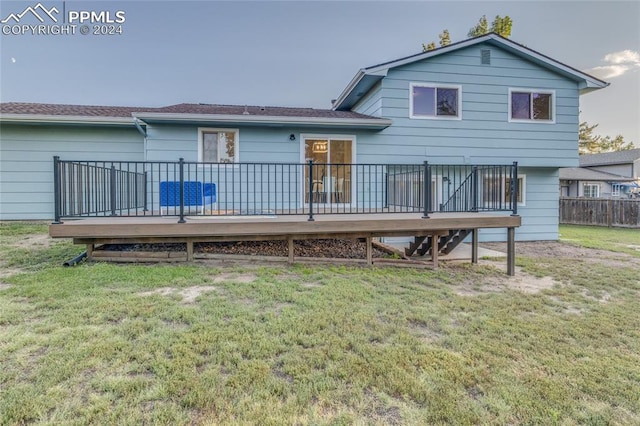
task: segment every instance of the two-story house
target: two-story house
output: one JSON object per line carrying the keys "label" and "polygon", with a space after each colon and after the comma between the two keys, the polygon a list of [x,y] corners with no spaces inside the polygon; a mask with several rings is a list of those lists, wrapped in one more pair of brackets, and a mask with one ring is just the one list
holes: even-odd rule
{"label": "two-story house", "polygon": [[[494,34],[488,34],[427,52],[361,69],[328,109],[241,106],[206,104],[182,104],[159,108],[6,103],[1,105],[0,124],[0,219],[50,219],[54,216],[52,156],[70,160],[174,161],[180,158],[195,162],[253,163],[303,163],[309,160],[327,164],[422,164],[473,165],[518,163],[517,197],[522,223],[517,235],[518,240],[553,240],[558,238],[558,202],[559,168],[578,166],[578,119],[580,95],[606,87],[607,83],[524,46]],[[336,175],[333,187],[339,182],[338,196],[322,202],[356,203],[360,198],[349,185],[350,175]],[[442,199],[447,182],[434,178],[434,193]],[[488,231],[482,237],[488,240],[505,238],[501,231]],[[510,184],[486,181],[481,185],[498,185],[500,191],[509,192]]]}

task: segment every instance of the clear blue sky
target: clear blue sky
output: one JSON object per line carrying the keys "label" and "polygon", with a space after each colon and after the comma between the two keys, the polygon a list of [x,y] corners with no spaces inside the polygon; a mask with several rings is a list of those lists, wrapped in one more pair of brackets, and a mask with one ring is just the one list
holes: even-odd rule
{"label": "clear blue sky", "polygon": [[[0,101],[12,101],[135,106],[158,106],[188,102],[289,106],[330,107],[330,100],[337,97],[359,68],[420,52],[422,42],[437,41],[438,32],[447,27],[454,42],[464,39],[469,28],[484,14],[491,20],[496,14],[509,15],[514,21],[512,39],[569,65],[598,75],[611,83],[610,87],[581,97],[581,119],[600,124],[598,132],[604,135],[620,134],[640,145],[640,2],[591,1],[543,2],[538,1],[464,2],[455,1],[389,2],[360,1],[356,2],[278,2],[132,1],[126,2],[66,1],[65,10],[126,11],[122,35],[0,35]],[[38,3],[1,1],[0,20]],[[64,2],[42,0],[43,6],[62,8]]]}

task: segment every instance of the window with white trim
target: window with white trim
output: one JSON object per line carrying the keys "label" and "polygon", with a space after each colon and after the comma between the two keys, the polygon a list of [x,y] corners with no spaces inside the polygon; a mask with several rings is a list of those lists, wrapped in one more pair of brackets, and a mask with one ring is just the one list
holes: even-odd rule
{"label": "window with white trim", "polygon": [[621,194],[621,184],[612,184],[612,191],[611,195],[615,197],[620,196]]}
{"label": "window with white trim", "polygon": [[226,129],[200,128],[198,142],[198,161],[202,162],[223,163],[234,163],[239,161],[238,154],[238,133],[238,129]]}
{"label": "window with white trim", "polygon": [[461,102],[462,90],[461,86],[453,85],[445,85],[426,83],[410,83],[410,118],[427,119],[461,119]]}
{"label": "window with white trim", "polygon": [[[525,191],[526,183],[526,175],[518,175],[517,182],[517,202],[519,206],[524,205],[526,200],[525,195],[526,195]],[[510,201],[511,195],[511,178],[505,178],[505,199]]]}
{"label": "window with white trim", "polygon": [[[482,200],[486,207],[495,207],[499,205],[506,205],[511,202],[511,177],[489,177],[482,177]],[[526,202],[526,175],[518,175],[517,182],[517,202],[518,206],[524,206]]]}
{"label": "window with white trim", "polygon": [[599,198],[600,192],[600,185],[598,184],[589,184],[585,183],[584,185],[583,183],[583,196],[587,198]]}
{"label": "window with white trim", "polygon": [[554,109],[555,99],[555,95],[554,91],[527,89],[509,89],[509,121],[527,121],[553,123],[555,120],[555,113]]}

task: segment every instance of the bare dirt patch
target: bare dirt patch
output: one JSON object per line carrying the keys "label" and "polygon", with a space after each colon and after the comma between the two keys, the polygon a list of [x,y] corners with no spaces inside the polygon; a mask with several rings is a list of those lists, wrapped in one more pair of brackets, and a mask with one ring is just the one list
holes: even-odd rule
{"label": "bare dirt patch", "polygon": [[2,283],[0,281],[0,291],[6,290],[11,288],[12,286],[13,285]]}
{"label": "bare dirt patch", "polygon": [[[516,242],[516,256],[520,256],[531,257],[540,259],[549,258],[557,258],[593,261],[611,266],[617,266],[624,267],[630,264],[640,264],[640,259],[636,258],[624,253],[615,253],[608,251],[575,246],[567,243],[555,241],[535,241],[531,242]],[[506,252],[507,248],[505,243],[495,242],[497,243],[482,243],[481,246],[490,249],[498,251]]]}
{"label": "bare dirt patch", "polygon": [[213,286],[192,286],[184,288],[166,287],[158,288],[150,291],[138,293],[139,296],[149,296],[156,295],[167,296],[178,295],[182,298],[181,302],[184,304],[191,304],[195,302],[198,297],[205,293],[215,291],[218,289]]}
{"label": "bare dirt patch", "polygon": [[0,279],[9,277],[23,272],[22,270],[13,268],[1,268],[0,271]]}
{"label": "bare dirt patch", "polygon": [[18,248],[46,248],[50,247],[53,243],[53,239],[46,234],[34,234],[24,238],[24,239],[13,242],[11,245]]}
{"label": "bare dirt patch", "polygon": [[475,296],[483,294],[499,292],[507,290],[515,290],[530,294],[535,294],[561,284],[548,276],[539,278],[526,273],[517,267],[515,276],[497,276],[487,277],[480,283],[464,283],[454,289],[455,293],[461,296]]}
{"label": "bare dirt patch", "polygon": [[257,276],[253,274],[246,274],[223,273],[214,277],[213,280],[214,283],[228,282],[241,283],[249,283],[254,282],[257,278]]}

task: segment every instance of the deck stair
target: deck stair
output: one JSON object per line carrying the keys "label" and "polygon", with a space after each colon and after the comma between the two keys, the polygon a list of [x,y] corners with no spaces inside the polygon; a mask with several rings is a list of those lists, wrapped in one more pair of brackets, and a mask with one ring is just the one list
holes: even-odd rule
{"label": "deck stair", "polygon": [[[473,230],[471,229],[458,229],[452,230],[449,233],[438,238],[438,253],[443,254],[448,254],[464,240]],[[418,255],[423,256],[431,252],[433,244],[433,237],[429,236],[421,236],[413,238],[415,239],[405,251],[406,256],[412,256],[416,251]]]}

